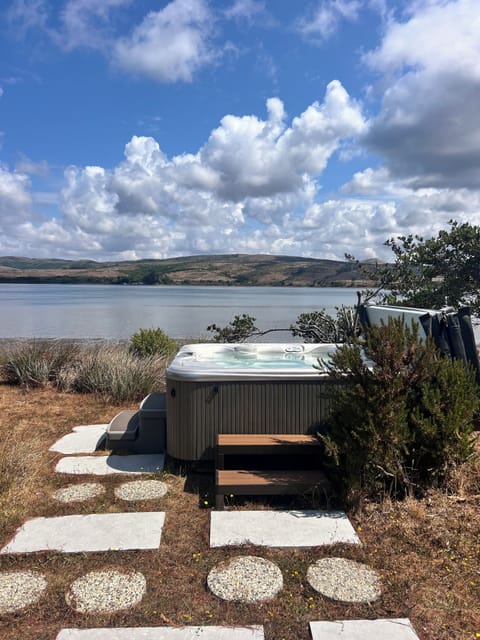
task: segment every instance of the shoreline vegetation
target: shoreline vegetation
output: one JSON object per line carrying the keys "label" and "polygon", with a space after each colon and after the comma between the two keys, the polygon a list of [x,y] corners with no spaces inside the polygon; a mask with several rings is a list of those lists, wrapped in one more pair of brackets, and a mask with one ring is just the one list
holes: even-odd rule
{"label": "shoreline vegetation", "polygon": [[107,284],[130,285],[245,286],[346,287],[367,287],[376,284],[365,276],[370,268],[373,274],[377,262],[373,260],[363,262],[330,260],[284,256],[233,254],[180,257],[162,260],[151,259],[119,262],[99,262],[87,260],[74,260],[41,259],[6,256],[0,256],[0,283],[35,284]]}

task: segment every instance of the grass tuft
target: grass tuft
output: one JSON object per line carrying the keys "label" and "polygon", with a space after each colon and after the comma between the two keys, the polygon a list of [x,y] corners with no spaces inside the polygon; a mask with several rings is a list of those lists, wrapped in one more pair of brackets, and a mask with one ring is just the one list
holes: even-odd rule
{"label": "grass tuft", "polygon": [[5,347],[0,358],[1,377],[7,384],[18,385],[28,389],[38,387],[52,386],[60,391],[97,394],[112,402],[138,401],[153,391],[158,391],[163,383],[165,369],[172,355],[158,354],[147,355],[142,357],[132,352],[128,345],[108,342],[83,346],[69,341],[55,340],[32,341]]}

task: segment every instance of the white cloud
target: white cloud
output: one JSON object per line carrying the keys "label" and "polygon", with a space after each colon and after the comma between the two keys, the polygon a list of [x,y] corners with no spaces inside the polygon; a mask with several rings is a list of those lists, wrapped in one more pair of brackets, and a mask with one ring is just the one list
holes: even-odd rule
{"label": "white cloud", "polygon": [[21,173],[10,172],[7,167],[0,165],[0,223],[2,226],[2,232],[5,233],[5,228],[13,223],[24,220],[30,217],[32,200],[30,189],[30,182],[27,176]]}
{"label": "white cloud", "polygon": [[266,9],[265,2],[258,0],[234,0],[233,4],[225,11],[225,15],[227,18],[240,19],[245,19],[249,21],[260,14],[264,13]]}
{"label": "white cloud", "polygon": [[61,29],[55,31],[51,30],[51,34],[60,46],[67,50],[72,50],[80,47],[95,48],[103,49],[110,39],[109,32],[109,24],[111,17],[111,12],[131,3],[131,0],[67,0],[60,14]]}
{"label": "white cloud", "polygon": [[366,62],[373,68],[383,73],[387,87],[384,93],[380,114],[372,120],[366,143],[374,150],[384,156],[392,173],[398,176],[415,178],[417,187],[480,187],[480,83],[480,5],[477,0],[459,0],[423,4],[404,22],[391,22],[379,48],[365,56]]}
{"label": "white cloud", "polygon": [[[267,102],[267,120],[252,116],[225,116],[204,145],[196,154],[188,154],[167,158],[154,138],[134,136],[126,146],[124,161],[110,171],[100,167],[70,168],[65,172],[66,185],[62,192],[61,203],[66,226],[90,237],[112,256],[145,255],[156,257],[201,252],[233,252],[247,249],[298,253],[302,247],[295,242],[290,229],[293,217],[313,203],[317,193],[317,181],[331,156],[341,145],[343,140],[362,133],[365,126],[360,107],[352,101],[338,81],[329,84],[323,103],[313,103],[289,124],[281,99],[271,97]],[[269,238],[267,246],[262,237]]]}
{"label": "white cloud", "polygon": [[10,24],[21,37],[25,37],[30,30],[41,29],[45,28],[48,20],[49,12],[49,3],[45,0],[14,0],[6,12],[6,18]]}
{"label": "white cloud", "polygon": [[130,36],[117,41],[114,48],[114,61],[121,68],[130,72],[145,75],[162,82],[191,81],[194,73],[214,60],[215,53],[209,41],[213,17],[205,0],[174,0],[162,10],[149,13],[140,25],[135,28]]}
{"label": "white cloud", "polygon": [[307,37],[324,41],[333,36],[338,29],[342,21],[354,21],[358,18],[359,12],[363,4],[361,0],[321,0],[312,12],[308,15],[303,17],[298,21],[297,26],[298,31],[303,35]]}
{"label": "white cloud", "polygon": [[15,167],[16,172],[29,175],[44,176],[48,175],[49,171],[49,167],[48,162],[44,160],[42,161],[36,162],[24,155],[22,155],[19,161],[16,162]]}
{"label": "white cloud", "polygon": [[269,120],[263,121],[254,116],[239,117],[228,115],[222,119],[220,127],[213,131],[207,143],[200,151],[198,159],[219,177],[217,195],[222,198],[237,201],[247,197],[261,197],[294,191],[301,187],[305,174],[313,179],[323,171],[331,155],[338,149],[342,140],[363,133],[365,125],[359,105],[353,102],[339,81],[332,81],[327,87],[323,104],[316,102],[311,105],[299,116],[294,118],[290,127],[286,126],[283,120],[285,116],[282,102],[276,99],[268,101]]}

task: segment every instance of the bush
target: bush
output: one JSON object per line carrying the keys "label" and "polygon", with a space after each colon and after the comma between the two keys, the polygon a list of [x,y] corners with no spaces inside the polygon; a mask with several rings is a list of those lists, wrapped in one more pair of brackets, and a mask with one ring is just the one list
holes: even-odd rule
{"label": "bush", "polygon": [[431,340],[420,342],[415,327],[409,328],[400,320],[391,320],[386,324],[367,330],[364,346],[356,342],[341,345],[326,366],[331,376],[343,384],[333,402],[332,412],[326,423],[322,437],[331,468],[344,496],[353,491],[377,498],[386,494],[394,496],[414,494],[430,486],[445,486],[453,469],[473,454],[472,432],[475,415],[479,405],[478,392],[473,371],[462,362],[442,357]]}
{"label": "bush", "polygon": [[130,337],[130,351],[137,356],[142,357],[151,356],[157,354],[166,357],[171,356],[178,348],[177,342],[164,333],[162,329],[158,328],[155,329],[152,328],[148,329],[140,329]]}

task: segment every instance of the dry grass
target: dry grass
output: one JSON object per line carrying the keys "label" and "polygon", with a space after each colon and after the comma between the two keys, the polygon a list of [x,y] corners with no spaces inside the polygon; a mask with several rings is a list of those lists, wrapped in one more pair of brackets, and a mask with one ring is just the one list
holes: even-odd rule
{"label": "dry grass", "polygon": [[[350,516],[364,544],[362,548],[343,547],[281,550],[252,547],[247,551],[275,561],[284,573],[284,589],[274,601],[262,604],[231,604],[220,601],[206,590],[206,578],[210,569],[222,560],[245,552],[245,548],[209,549],[209,508],[203,508],[203,497],[211,488],[211,474],[193,474],[187,467],[171,466],[163,476],[171,490],[166,497],[145,503],[119,501],[112,490],[126,478],[97,478],[107,489],[106,495],[86,503],[60,505],[49,497],[54,490],[71,483],[85,481],[85,477],[69,479],[52,473],[59,455],[48,451],[49,445],[77,424],[108,422],[117,411],[127,406],[112,406],[95,397],[61,393],[48,389],[24,390],[0,385],[0,515],[0,542],[3,546],[20,524],[30,517],[80,513],[162,510],[167,514],[159,551],[77,554],[65,555],[49,552],[18,556],[0,556],[0,568],[37,569],[48,576],[48,594],[28,610],[0,618],[1,640],[52,640],[64,627],[147,626],[205,624],[231,625],[264,624],[266,640],[309,640],[308,620],[390,617],[410,617],[421,640],[472,640],[480,630],[480,471],[476,463],[457,472],[455,496],[433,492],[422,501],[409,500],[399,503],[367,504]],[[147,595],[135,609],[110,615],[87,615],[75,613],[65,603],[65,592],[72,581],[93,569],[105,568],[142,571],[147,579]],[[304,578],[309,564],[325,555],[340,555],[367,563],[382,574],[383,596],[373,605],[344,605],[332,603],[313,592]],[[261,503],[245,504],[248,508],[262,508]]]}

